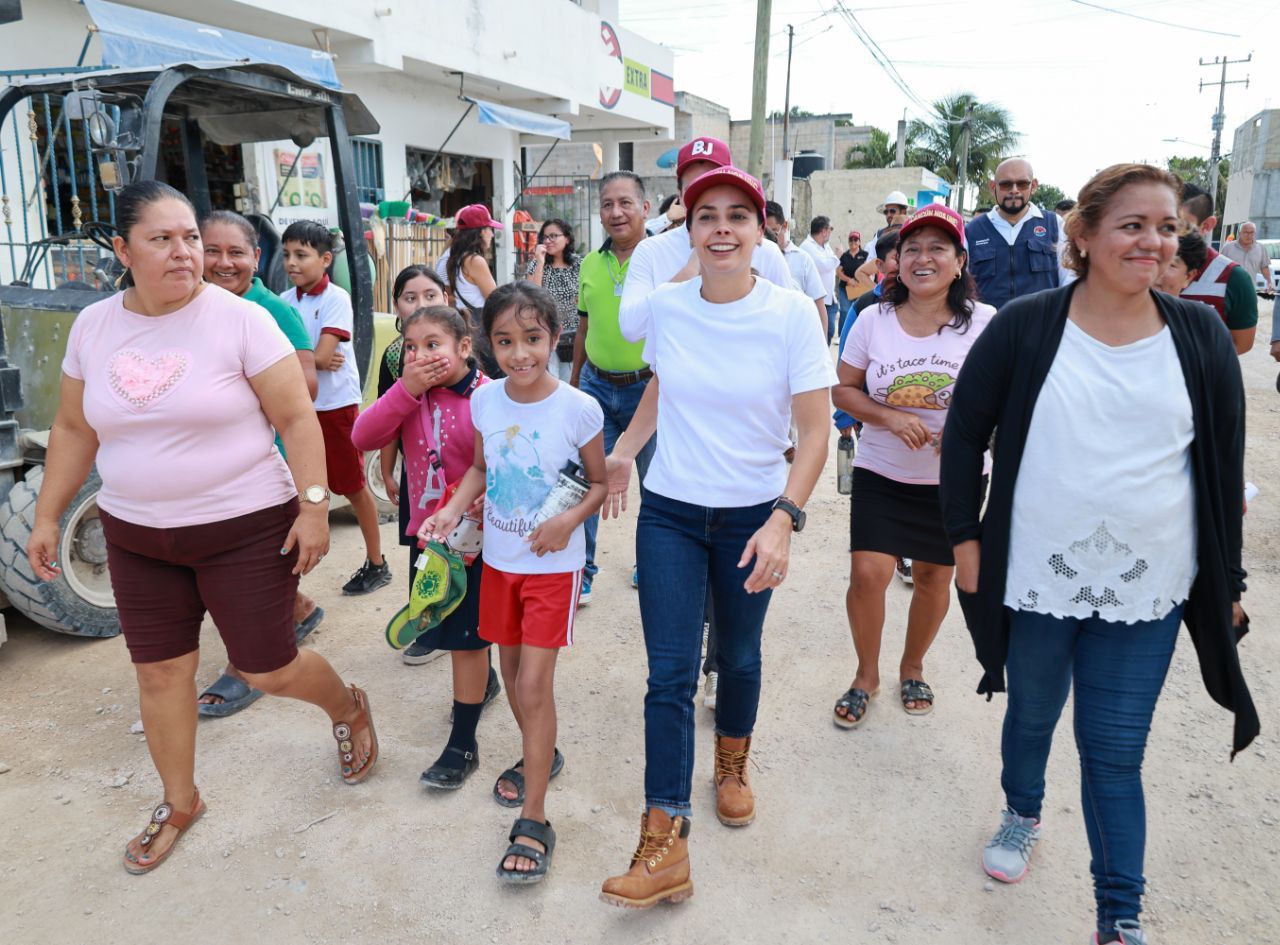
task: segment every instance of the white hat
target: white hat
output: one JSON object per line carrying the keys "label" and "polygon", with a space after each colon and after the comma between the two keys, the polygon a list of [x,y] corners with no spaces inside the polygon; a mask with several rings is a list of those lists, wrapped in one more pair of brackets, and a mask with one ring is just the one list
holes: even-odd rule
{"label": "white hat", "polygon": [[893,191],[887,195],[882,204],[877,208],[877,212],[883,213],[886,206],[891,205],[898,205],[909,208],[911,205],[904,193],[900,191]]}

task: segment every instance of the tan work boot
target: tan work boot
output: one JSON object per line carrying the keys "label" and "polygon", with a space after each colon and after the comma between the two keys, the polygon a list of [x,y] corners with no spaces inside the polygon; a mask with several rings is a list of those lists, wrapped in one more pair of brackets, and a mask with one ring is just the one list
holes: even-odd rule
{"label": "tan work boot", "polygon": [[729,738],[717,735],[715,749],[715,778],[717,815],[721,823],[730,826],[744,826],[751,823],[755,816],[755,798],[749,782],[747,769],[751,738]]}
{"label": "tan work boot", "polygon": [[690,827],[689,819],[681,816],[673,817],[658,808],[650,808],[642,816],[639,843],[627,873],[607,879],[602,886],[601,899],[611,904],[628,908],[645,909],[665,900],[676,903],[693,896],[687,843]]}

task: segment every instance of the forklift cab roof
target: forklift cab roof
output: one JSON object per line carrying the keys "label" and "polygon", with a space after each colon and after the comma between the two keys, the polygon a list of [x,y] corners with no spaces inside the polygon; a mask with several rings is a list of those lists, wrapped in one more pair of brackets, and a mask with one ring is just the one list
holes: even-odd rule
{"label": "forklift cab roof", "polygon": [[8,86],[0,96],[0,121],[20,98],[42,93],[63,95],[94,90],[107,96],[124,95],[137,99],[147,113],[178,114],[195,121],[208,139],[222,146],[290,138],[305,143],[328,134],[324,112],[330,106],[340,106],[349,135],[369,135],[379,131],[378,123],[356,95],[301,78],[285,67],[259,62],[237,61],[233,62],[190,62],[144,68],[115,69],[28,79]]}

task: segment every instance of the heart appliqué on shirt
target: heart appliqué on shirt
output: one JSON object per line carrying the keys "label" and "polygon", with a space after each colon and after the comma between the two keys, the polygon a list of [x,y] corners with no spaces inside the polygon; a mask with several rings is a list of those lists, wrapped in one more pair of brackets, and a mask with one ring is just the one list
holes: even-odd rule
{"label": "heart appliqu\u00e9 on shirt", "polygon": [[156,403],[179,385],[187,376],[190,364],[189,356],[181,350],[170,350],[151,356],[135,348],[126,348],[114,353],[108,362],[107,373],[110,386],[118,396],[138,410],[144,410]]}

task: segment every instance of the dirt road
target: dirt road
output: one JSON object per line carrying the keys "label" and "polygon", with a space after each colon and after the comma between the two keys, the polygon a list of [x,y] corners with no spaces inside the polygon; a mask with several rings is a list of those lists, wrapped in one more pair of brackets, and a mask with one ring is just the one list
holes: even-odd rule
{"label": "dirt road", "polygon": [[[480,725],[481,769],[459,793],[427,794],[416,781],[448,733],[448,661],[406,667],[382,640],[383,625],[399,605],[405,565],[398,554],[394,585],[366,599],[341,598],[336,589],[358,563],[359,534],[348,512],[333,515],[334,551],[305,585],[329,613],[308,643],[370,692],[382,745],[380,769],[360,787],[339,780],[326,720],[311,707],[266,698],[236,717],[200,723],[197,779],[210,808],[163,869],[133,878],[120,868],[121,849],[162,795],[141,735],[129,734],[138,714],[136,689],[123,640],[85,641],[57,636],[13,617],[0,656],[0,868],[0,943],[108,945],[142,940],[182,943],[622,943],[821,942],[929,945],[992,942],[1084,945],[1092,928],[1093,905],[1070,719],[1060,726],[1050,767],[1044,834],[1027,880],[1015,888],[987,882],[978,858],[1000,809],[998,748],[1003,699],[988,703],[973,693],[980,673],[954,605],[929,659],[938,710],[926,718],[907,717],[891,696],[874,701],[866,725],[850,733],[830,724],[831,705],[853,676],[853,655],[842,602],[847,575],[848,501],[835,493],[833,465],[819,485],[786,587],[775,596],[766,630],[764,692],[753,756],[759,816],[753,827],[733,831],[716,823],[710,782],[711,714],[700,707],[692,853],[696,896],[686,904],[632,915],[598,902],[599,881],[628,864],[642,798],[644,656],[636,598],[629,585],[635,515],[602,528],[600,577],[558,674],[560,745],[568,761],[547,802],[560,839],[551,879],[540,887],[508,890],[493,877],[512,818],[488,794],[495,775],[522,753],[504,697],[491,707]],[[1265,317],[1257,347],[1243,360],[1250,399],[1247,477],[1263,489],[1245,521],[1253,632],[1241,650],[1264,730],[1254,746],[1229,765],[1231,718],[1205,695],[1185,633],[1155,721],[1145,768],[1149,817],[1147,924],[1153,943],[1280,942],[1280,749],[1274,742],[1280,651],[1270,619],[1280,608],[1279,403]],[[910,593],[896,582],[890,591],[883,674],[893,679]],[[206,625],[199,680],[211,683],[225,658],[217,633]]]}

